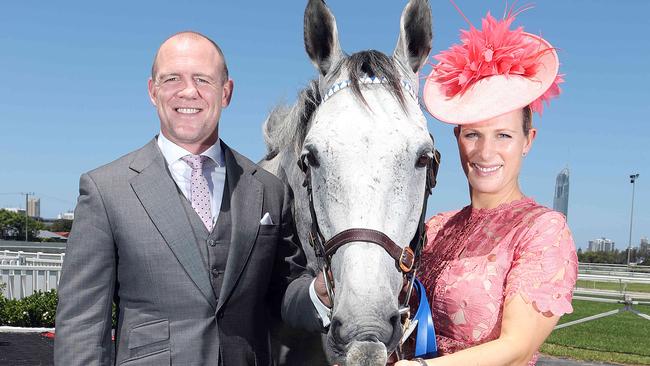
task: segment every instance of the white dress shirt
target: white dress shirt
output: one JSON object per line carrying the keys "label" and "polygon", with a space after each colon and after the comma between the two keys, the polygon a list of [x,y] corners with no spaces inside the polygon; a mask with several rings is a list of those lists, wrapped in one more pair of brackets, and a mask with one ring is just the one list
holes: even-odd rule
{"label": "white dress shirt", "polygon": [[[215,225],[220,211],[224,188],[226,172],[224,155],[221,146],[219,139],[215,144],[199,155],[208,157],[203,166],[203,175],[207,180],[211,198],[211,211],[213,222],[213,226]],[[167,139],[161,132],[158,136],[157,143],[167,163],[168,167],[173,179],[185,197],[191,202],[191,174],[192,168],[185,162],[181,158],[191,153]]]}
{"label": "white dress shirt", "polygon": [[315,278],[311,283],[309,288],[309,292],[310,298],[321,320],[323,327],[327,327],[330,325],[331,309],[321,302],[316,292],[315,287]]}

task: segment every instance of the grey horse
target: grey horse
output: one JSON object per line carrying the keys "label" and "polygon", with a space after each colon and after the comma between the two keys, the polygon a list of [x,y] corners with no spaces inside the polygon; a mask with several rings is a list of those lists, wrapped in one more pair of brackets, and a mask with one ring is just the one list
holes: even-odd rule
{"label": "grey horse", "polygon": [[[293,189],[296,226],[311,268],[316,271],[316,258],[308,239],[312,221],[307,193],[303,185],[305,174],[297,165],[299,158],[307,162],[313,191],[313,206],[321,232],[326,239],[348,228],[365,228],[380,231],[402,246],[407,246],[416,233],[422,212],[427,162],[435,151],[417,98],[419,81],[418,73],[428,57],[432,40],[431,11],[427,0],[410,0],[402,12],[398,41],[392,57],[373,50],[347,55],[341,50],[334,16],[322,0],[310,0],[305,10],[304,35],[306,51],[320,76],[299,93],[298,101],[292,106],[277,106],[263,124],[267,153],[260,165],[287,183]],[[364,241],[354,241],[343,246],[330,258],[335,293],[330,326],[323,343],[328,363],[342,365],[385,365],[389,354],[397,347],[402,331],[398,300],[403,278],[393,258],[381,247]],[[290,365],[311,365],[326,364],[321,352],[315,352],[321,343],[320,336],[291,333],[284,340],[290,351],[282,353],[280,363]]]}

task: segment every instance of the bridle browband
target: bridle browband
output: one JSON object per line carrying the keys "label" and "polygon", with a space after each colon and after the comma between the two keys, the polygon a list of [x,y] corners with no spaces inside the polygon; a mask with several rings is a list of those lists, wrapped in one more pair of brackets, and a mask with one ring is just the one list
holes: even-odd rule
{"label": "bridle browband", "polygon": [[[425,223],[427,204],[428,198],[436,184],[436,178],[440,161],[440,153],[434,148],[426,167],[426,181],[420,218],[417,230],[408,246],[399,246],[385,234],[379,231],[365,228],[352,228],[339,232],[328,240],[325,239],[320,230],[314,207],[310,166],[305,155],[301,156],[297,162],[300,169],[305,175],[303,185],[307,190],[311,220],[311,226],[309,234],[309,244],[313,248],[319,267],[323,274],[328,296],[332,305],[334,304],[333,280],[329,277],[331,258],[340,247],[351,242],[363,242],[375,244],[383,248],[395,261],[396,267],[410,283],[409,289],[403,305],[400,309],[400,313],[404,314],[408,313],[408,304],[420,258],[421,251],[426,240]],[[330,87],[325,93],[323,102],[330,98],[333,94],[351,85],[350,81],[346,80]],[[386,78],[366,77],[359,80],[359,84],[384,84]],[[409,82],[402,80],[401,86],[417,101],[417,94]]]}

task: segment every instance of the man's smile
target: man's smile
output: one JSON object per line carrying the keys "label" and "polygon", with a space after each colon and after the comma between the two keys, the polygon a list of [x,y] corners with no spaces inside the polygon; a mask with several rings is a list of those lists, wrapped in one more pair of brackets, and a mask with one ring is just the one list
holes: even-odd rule
{"label": "man's smile", "polygon": [[195,114],[200,112],[203,110],[200,108],[194,108],[183,107],[179,108],[175,108],[174,110],[179,113],[184,114]]}

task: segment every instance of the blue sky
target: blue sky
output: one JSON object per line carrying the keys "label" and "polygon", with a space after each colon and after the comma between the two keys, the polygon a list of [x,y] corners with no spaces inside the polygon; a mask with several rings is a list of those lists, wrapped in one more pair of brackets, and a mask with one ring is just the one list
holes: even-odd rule
{"label": "blue sky", "polygon": [[[15,192],[34,192],[41,200],[41,214],[48,218],[75,207],[79,175],[145,144],[159,131],[157,116],[147,97],[146,85],[154,52],[166,37],[180,30],[197,30],[213,38],[223,47],[235,85],[234,100],[220,121],[220,136],[236,149],[257,161],[265,151],[260,127],[269,110],[278,102],[292,103],[298,91],[316,74],[304,51],[302,40],[302,15],[306,1],[189,1],[184,4],[168,1],[122,1],[100,2],[78,1],[43,2],[28,0],[4,4],[0,17],[0,69],[4,71],[0,89],[0,207],[24,207],[24,198]],[[556,174],[568,165],[571,172],[569,221],[577,246],[585,247],[590,239],[605,236],[614,240],[619,249],[627,247],[632,189],[627,176],[634,172],[641,174],[636,186],[633,243],[650,234],[650,37],[646,27],[650,6],[648,1],[575,0],[565,1],[539,0],[535,8],[520,15],[515,24],[524,26],[528,32],[541,34],[557,48],[566,78],[562,95],[534,122],[539,129],[538,139],[522,170],[521,181],[524,192],[543,204],[551,206]],[[374,48],[390,54],[396,43],[401,11],[407,1],[331,0],[328,4],[337,18],[342,47],[348,52]],[[461,207],[468,203],[466,182],[460,168],[451,128],[428,116],[430,128],[443,155],[439,184],[429,203],[429,214]],[[434,28],[433,55],[458,41],[459,29],[467,25],[447,0],[432,1]],[[476,26],[488,10],[500,18],[506,2],[456,0],[467,16]]]}

